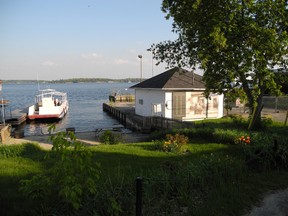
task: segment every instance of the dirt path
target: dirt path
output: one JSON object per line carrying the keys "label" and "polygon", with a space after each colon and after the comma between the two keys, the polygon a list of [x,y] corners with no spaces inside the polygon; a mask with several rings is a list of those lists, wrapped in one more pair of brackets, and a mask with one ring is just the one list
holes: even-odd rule
{"label": "dirt path", "polygon": [[[45,149],[50,149],[52,148],[52,144],[49,140],[48,142],[49,135],[40,135],[36,136],[26,136],[22,138],[18,139],[10,137],[4,144],[12,145],[13,144],[33,143],[37,143],[38,144]],[[92,132],[76,132],[75,134],[78,140],[85,144],[89,146],[93,145],[97,145],[101,143],[99,141],[95,136],[95,132],[91,131]],[[134,133],[125,133],[121,136],[123,136],[123,143],[127,143],[138,142],[146,141],[149,136],[148,134]]]}
{"label": "dirt path", "polygon": [[285,190],[276,192],[265,195],[262,201],[259,206],[254,206],[250,213],[245,215],[246,216],[288,216],[288,189]]}
{"label": "dirt path", "polygon": [[[51,141],[48,141],[49,135],[40,135],[36,136],[24,136],[24,137],[19,139],[13,138],[12,137],[4,144],[14,144],[31,143],[37,143],[42,147],[45,149],[50,149],[52,148],[52,144]],[[85,132],[81,133],[76,133],[77,140],[78,140],[88,145],[95,145],[99,144],[95,137],[95,133],[91,132]]]}

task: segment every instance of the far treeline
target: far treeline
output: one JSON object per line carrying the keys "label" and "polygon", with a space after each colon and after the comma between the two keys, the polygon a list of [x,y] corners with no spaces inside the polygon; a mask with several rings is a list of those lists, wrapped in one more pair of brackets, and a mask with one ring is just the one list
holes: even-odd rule
{"label": "far treeline", "polygon": [[122,83],[129,82],[140,82],[140,79],[138,78],[132,78],[118,79],[100,78],[73,78],[69,79],[64,79],[48,81],[46,80],[38,80],[40,81],[34,80],[2,80],[4,84],[5,83],[34,83],[38,82],[43,83],[81,83],[85,82],[86,83],[91,82],[89,83],[98,82],[124,82]]}

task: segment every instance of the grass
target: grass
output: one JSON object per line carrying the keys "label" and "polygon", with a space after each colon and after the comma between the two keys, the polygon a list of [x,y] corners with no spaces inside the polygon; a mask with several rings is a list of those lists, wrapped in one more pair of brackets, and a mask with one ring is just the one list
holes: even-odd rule
{"label": "grass", "polygon": [[[273,190],[288,188],[288,172],[284,170],[255,170],[247,168],[245,161],[246,156],[242,146],[221,144],[221,140],[226,140],[225,137],[220,139],[219,143],[205,140],[205,134],[202,130],[200,138],[195,131],[187,146],[185,154],[157,151],[153,142],[112,145],[102,145],[89,147],[93,155],[93,161],[101,164],[101,176],[98,182],[98,192],[95,199],[91,199],[91,202],[85,205],[86,210],[92,209],[100,215],[124,215],[134,215],[135,209],[135,179],[139,176],[144,177],[143,215],[243,215],[250,209],[253,204],[257,203],[264,193]],[[21,179],[29,179],[38,173],[43,173],[56,162],[53,156],[45,160],[46,151],[33,144],[26,145],[0,146],[0,215],[30,215],[35,203],[19,192],[20,183]],[[246,133],[245,128],[234,124],[228,119],[222,119],[213,121],[197,122],[198,126],[203,125],[214,130],[227,130],[228,137],[233,136],[233,130],[240,134]],[[287,133],[287,128],[274,124],[265,130],[265,133],[276,133],[281,135]],[[46,209],[42,206],[42,213],[51,211]],[[87,211],[85,215],[93,214]],[[38,210],[34,215],[40,214]]]}
{"label": "grass", "polygon": [[1,202],[0,213],[2,215],[20,215],[21,211],[26,208],[26,200],[24,196],[18,190],[20,186],[19,182],[21,179],[25,179],[29,178],[37,173],[39,173],[43,170],[42,163],[34,161],[28,158],[18,157],[12,158],[1,158],[0,163],[0,204]]}

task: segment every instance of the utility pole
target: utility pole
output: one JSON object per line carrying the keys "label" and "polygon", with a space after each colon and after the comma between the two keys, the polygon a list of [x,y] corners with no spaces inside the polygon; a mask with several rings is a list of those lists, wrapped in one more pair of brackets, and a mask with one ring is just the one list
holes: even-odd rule
{"label": "utility pole", "polygon": [[138,55],[138,57],[140,60],[140,82],[142,82],[142,55]]}

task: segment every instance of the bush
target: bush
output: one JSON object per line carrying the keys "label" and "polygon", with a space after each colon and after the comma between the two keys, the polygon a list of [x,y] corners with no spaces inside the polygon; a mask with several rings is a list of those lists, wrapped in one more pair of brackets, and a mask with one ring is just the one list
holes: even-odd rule
{"label": "bush", "polygon": [[104,144],[118,144],[122,142],[122,134],[118,132],[112,132],[111,130],[107,130],[103,132],[99,137],[100,142]]}
{"label": "bush", "polygon": [[244,118],[240,115],[235,114],[233,115],[228,116],[231,118],[233,122],[236,126],[242,126],[240,127],[245,126],[247,125],[245,125],[246,123],[246,122]]}
{"label": "bush", "polygon": [[244,151],[246,155],[246,162],[249,167],[255,169],[269,170],[276,169],[288,169],[288,145],[287,147],[288,139],[279,137],[276,135],[272,136],[266,135],[263,133],[259,133],[254,135],[251,139],[254,140],[252,144],[244,147]]}
{"label": "bush", "polygon": [[[73,132],[65,133],[67,132],[61,132],[51,136],[49,138],[53,143],[52,151],[55,162],[50,169],[43,173],[36,175],[31,179],[25,180],[22,181],[20,190],[30,198],[36,202],[40,202],[36,208],[44,215],[62,214],[61,212],[78,211],[92,194],[96,194],[96,180],[99,179],[100,173],[100,165],[97,163],[93,163],[92,154],[81,142],[77,141]],[[51,154],[47,154],[46,158],[47,160]]]}
{"label": "bush", "polygon": [[214,137],[213,141],[218,143],[227,144],[235,144],[235,137],[237,137],[239,132],[236,130],[228,130],[220,129],[216,129],[213,133],[213,137]]}
{"label": "bush", "polygon": [[153,145],[151,149],[154,150],[159,151],[163,151],[163,143],[165,142],[164,139],[159,139],[161,140],[153,140]]}
{"label": "bush", "polygon": [[261,122],[261,127],[262,129],[266,129],[273,124],[273,121],[271,116],[264,116],[266,117],[262,117]]}
{"label": "bush", "polygon": [[188,140],[188,137],[184,135],[178,134],[173,135],[171,134],[166,134],[166,138],[165,140],[163,139],[154,141],[154,149],[157,150],[161,150],[165,152],[174,152],[176,153],[181,151],[183,146],[187,144]]}

